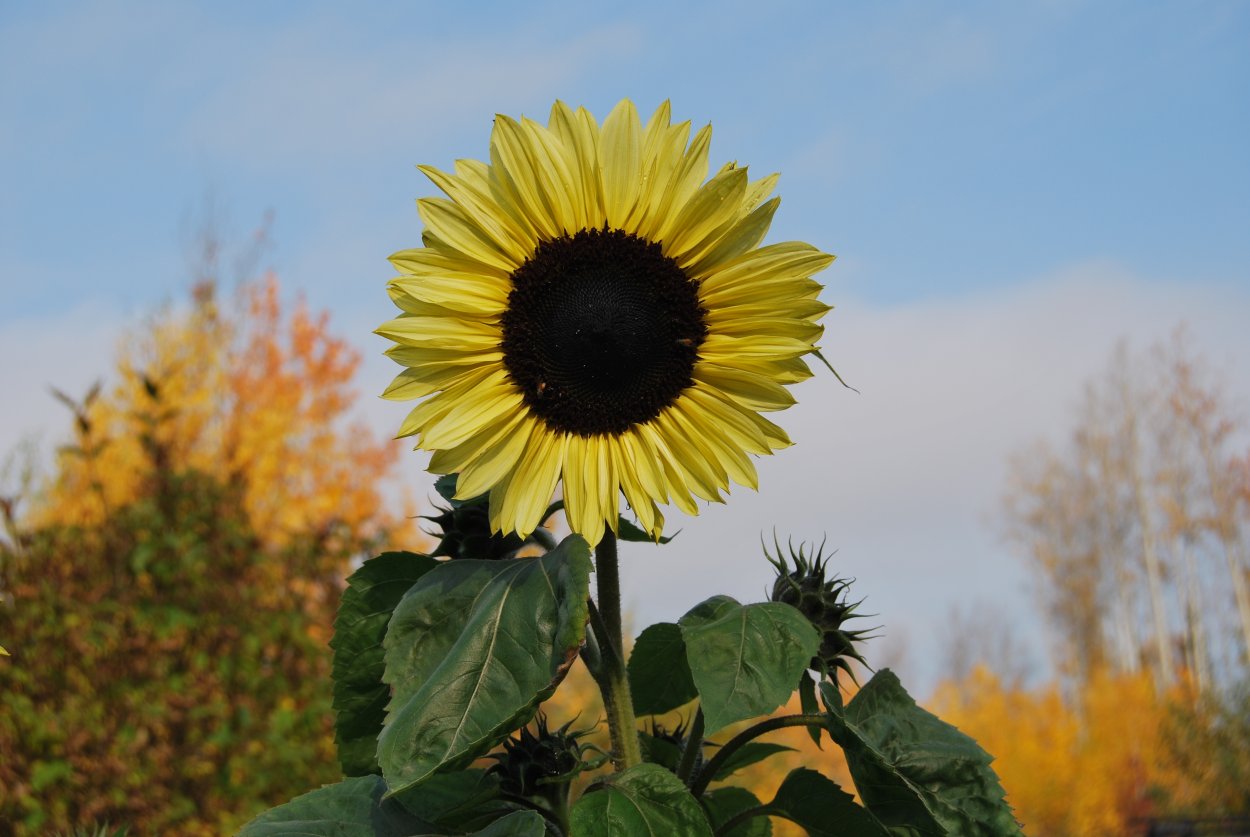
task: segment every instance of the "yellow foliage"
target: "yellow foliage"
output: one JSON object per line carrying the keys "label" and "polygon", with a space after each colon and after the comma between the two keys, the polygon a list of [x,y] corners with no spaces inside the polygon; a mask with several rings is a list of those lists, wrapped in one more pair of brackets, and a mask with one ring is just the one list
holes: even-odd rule
{"label": "yellow foliage", "polygon": [[1147,673],[1127,674],[1096,673],[1068,700],[1054,684],[1032,690],[1004,686],[990,671],[979,667],[964,682],[943,684],[934,700],[939,715],[976,739],[996,759],[994,764],[1014,811],[1031,837],[1116,837],[1140,832],[1136,819],[1175,812],[1177,804],[1183,804],[1191,778],[1175,766],[1174,742],[1168,729],[1177,712],[1193,706],[1194,696],[1187,682],[1160,693]]}
{"label": "yellow foliage", "polygon": [[79,409],[78,442],[61,450],[55,479],[32,509],[25,524],[32,527],[97,525],[109,512],[138,498],[151,471],[145,451],[156,451],[177,467],[195,470],[241,488],[246,517],[268,545],[282,546],[295,534],[320,533],[328,539],[343,531],[352,539],[369,539],[387,530],[397,544],[420,536],[411,524],[412,509],[402,516],[387,514],[379,483],[393,467],[399,449],[394,442],[378,441],[366,427],[344,424],[355,394],[349,386],[360,359],[344,340],[328,334],[326,313],[316,317],[301,303],[286,315],[281,308],[279,282],[272,275],[241,288],[241,314],[233,322],[222,315],[211,284],[196,287],[192,309],[182,314],[166,313],[122,347],[118,368],[121,378],[111,391]]}

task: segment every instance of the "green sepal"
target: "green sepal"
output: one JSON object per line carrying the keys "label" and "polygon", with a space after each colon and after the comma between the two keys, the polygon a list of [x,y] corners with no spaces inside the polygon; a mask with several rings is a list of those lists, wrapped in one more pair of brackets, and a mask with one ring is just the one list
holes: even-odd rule
{"label": "green sepal", "polygon": [[376,755],[378,736],[382,729],[390,690],[383,682],[384,662],[383,641],[391,615],[403,595],[426,573],[439,563],[429,556],[397,551],[384,553],[366,561],[349,578],[341,599],[330,644],[333,654],[333,708],[335,712],[335,736],[340,764],[345,775],[356,776],[380,773]]}
{"label": "green sepal", "polygon": [[619,516],[617,537],[622,541],[642,543],[668,544],[676,535],[656,538],[623,516]]}
{"label": "green sepal", "polygon": [[394,690],[378,746],[378,760],[393,792],[403,791],[442,771],[456,769],[484,754],[531,718],[538,704],[552,694],[574,660],[585,635],[591,563],[589,545],[578,535],[572,535],[543,557],[505,561],[466,560],[445,562],[421,578],[397,606],[386,635],[385,680]]}
{"label": "green sepal", "polygon": [[799,611],[788,604],[771,602],[743,605],[728,596],[716,596],[705,601],[683,616],[679,623],[689,665],[705,717],[706,735],[733,723],[772,712],[789,698],[800,675],[807,667],[820,642],[819,634]]}
{"label": "green sepal", "polygon": [[637,835],[673,835],[677,837],[712,837],[712,831],[706,814],[684,784],[671,772],[655,764],[644,763],[607,777],[603,782],[592,786],[579,799],[571,811],[571,833],[580,837],[633,837]]}
{"label": "green sepal", "polygon": [[851,773],[865,806],[888,828],[910,828],[922,833],[957,834],[975,837],[1015,837],[1022,833],[1004,797],[1004,791],[990,765],[992,758],[973,739],[916,705],[892,672],[883,668],[848,703],[843,714],[830,713],[831,728],[840,726],[839,743],[843,746]]}
{"label": "green sepal", "polygon": [[638,715],[651,715],[667,713],[688,703],[699,695],[687,662],[685,645],[680,626],[672,623],[657,623],[644,630],[636,640],[628,662],[628,672],[634,709]]}

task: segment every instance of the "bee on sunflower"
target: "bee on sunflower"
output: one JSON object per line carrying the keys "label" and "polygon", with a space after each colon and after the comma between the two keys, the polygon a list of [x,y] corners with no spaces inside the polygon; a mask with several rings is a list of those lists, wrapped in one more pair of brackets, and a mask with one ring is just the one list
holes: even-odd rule
{"label": "bee on sunflower", "polygon": [[387,353],[404,368],[383,395],[394,400],[425,398],[404,420],[398,436],[416,436],[417,448],[432,452],[431,471],[458,475],[457,500],[488,494],[491,529],[526,536],[538,526],[559,484],[569,525],[592,545],[617,528],[622,494],[645,530],[657,539],[663,528],[662,504],[697,515],[696,499],[722,502],[731,482],[755,488],[758,480],[751,456],[769,454],[791,444],[784,430],[763,416],[795,403],[786,387],[811,376],[804,356],[816,352],[828,306],[818,299],[822,286],[811,278],[834,258],[800,241],[761,245],[780,200],[771,196],[778,175],[750,180],[746,169],[730,162],[708,178],[710,125],[690,136],[690,122],[672,123],[667,101],[643,125],[632,102],[623,100],[600,125],[587,111],[556,102],[547,125],[497,115],[490,142],[490,163],[459,159],[451,173],[419,167],[447,197],[419,199],[423,246],[390,257],[401,275],[390,281],[389,294],[402,313],[376,330],[395,344]]}

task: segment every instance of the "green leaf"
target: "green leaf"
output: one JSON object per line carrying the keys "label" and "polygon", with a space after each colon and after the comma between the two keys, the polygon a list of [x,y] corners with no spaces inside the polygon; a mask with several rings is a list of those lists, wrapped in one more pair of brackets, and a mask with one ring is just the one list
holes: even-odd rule
{"label": "green leaf", "polygon": [[[800,676],[798,691],[800,696],[801,711],[805,714],[816,714],[820,712],[815,693],[815,682],[806,672]],[[821,739],[821,727],[811,725],[804,727],[808,735],[818,748],[822,748]]]}
{"label": "green leaf", "polygon": [[394,690],[378,745],[378,759],[393,793],[422,783],[438,771],[459,768],[489,750],[531,717],[536,706],[551,695],[573,661],[584,638],[591,554],[583,537],[572,535],[543,557],[502,561],[463,560],[443,563],[422,577],[397,606],[385,638],[385,680]]}
{"label": "green leaf", "polygon": [[511,813],[495,821],[485,828],[475,833],[475,837],[544,837],[547,832],[546,823],[542,815],[533,810],[524,810]]}
{"label": "green leaf", "polygon": [[662,714],[681,707],[699,695],[686,660],[686,651],[680,627],[672,623],[657,623],[644,630],[635,643],[627,665],[633,702],[636,713],[640,715]]}
{"label": "green leaf", "polygon": [[[740,812],[761,806],[760,800],[745,788],[731,786],[709,791],[702,796],[701,801],[715,832],[731,818]],[[762,811],[760,816],[749,818],[726,833],[726,837],[771,837],[772,827],[768,814]]]}
{"label": "green leaf", "polygon": [[341,600],[330,645],[333,650],[333,708],[336,714],[335,734],[340,762],[345,775],[354,776],[381,772],[376,759],[377,739],[382,728],[390,690],[383,682],[383,640],[392,612],[402,597],[418,579],[439,563],[430,557],[409,552],[387,552],[365,562],[349,579]]}
{"label": "green leaf", "polygon": [[590,788],[573,806],[571,814],[571,833],[580,837],[634,837],[639,834],[661,837],[712,837],[712,832],[706,815],[684,784],[672,773],[657,765],[644,763],[610,776],[601,784]]}
{"label": "green leaf", "polygon": [[387,786],[380,776],[370,775],[352,778],[307,793],[262,814],[251,821],[239,833],[239,837],[400,837],[424,833],[438,833],[436,827],[415,817],[396,801],[383,799]]}
{"label": "green leaf", "polygon": [[653,538],[650,534],[621,515],[618,520],[618,538],[622,541],[644,543],[668,544],[675,536],[661,536],[658,540]]}
{"label": "green leaf", "polygon": [[706,732],[710,734],[732,723],[771,712],[786,701],[820,644],[820,636],[800,611],[785,603],[765,603],[742,605],[725,595],[706,600],[681,618],[679,624],[686,649],[686,656],[705,716]]}
{"label": "green leaf", "polygon": [[795,749],[781,744],[762,742],[749,742],[744,744],[730,756],[720,767],[712,780],[717,781],[722,781],[738,770],[782,752],[791,752]]}
{"label": "green leaf", "polygon": [[419,819],[442,827],[460,830],[479,828],[515,810],[518,806],[500,798],[499,778],[484,770],[474,769],[438,774],[417,786],[395,795],[394,799]]}
{"label": "green leaf", "polygon": [[889,833],[881,823],[835,783],[816,771],[805,768],[797,768],[788,774],[768,807],[769,812],[798,824],[813,837],[889,837]]}
{"label": "green leaf", "polygon": [[[915,704],[892,672],[883,669],[850,701],[841,720],[845,727],[842,743],[855,784],[866,807],[888,827],[908,827],[922,834],[952,834],[1000,837],[1022,833],[1004,797],[1004,791],[990,765],[992,758],[974,740]],[[831,724],[840,723],[836,715],[831,715]]]}

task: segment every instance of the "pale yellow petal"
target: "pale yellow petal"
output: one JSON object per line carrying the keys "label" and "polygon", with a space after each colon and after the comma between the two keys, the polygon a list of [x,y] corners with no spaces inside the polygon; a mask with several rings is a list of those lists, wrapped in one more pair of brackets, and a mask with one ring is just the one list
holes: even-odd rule
{"label": "pale yellow petal", "polygon": [[550,147],[544,144],[539,132],[546,134],[545,130],[531,122],[526,126],[506,116],[497,116],[490,146],[502,164],[501,175],[506,174],[514,185],[524,208],[535,219],[542,219],[540,226],[554,235],[569,231],[573,223],[573,212],[567,193],[570,186],[568,171],[560,172],[565,163],[561,157],[552,158]]}
{"label": "pale yellow petal", "polygon": [[512,521],[513,528],[524,538],[541,524],[543,513],[551,502],[563,465],[567,436],[550,430],[537,421],[526,451],[516,470],[516,478],[519,485],[524,486],[524,490],[511,492],[507,500],[506,517]]}
{"label": "pale yellow petal", "polygon": [[529,157],[532,163],[537,182],[560,227],[565,233],[572,234],[583,228],[585,213],[577,194],[577,185],[563,148],[555,136],[543,126],[529,119],[523,119],[521,124],[528,141]]}
{"label": "pale yellow petal", "polygon": [[441,317],[402,315],[379,326],[375,333],[404,345],[471,351],[484,351],[500,345],[501,333],[498,325],[483,321],[462,319],[457,317]]}
{"label": "pale yellow petal", "polygon": [[489,181],[483,181],[472,176],[464,177],[450,175],[430,166],[419,165],[418,169],[446,194],[496,247],[518,264],[524,261],[533,250],[535,242],[517,226],[507,212],[503,211],[489,191]]}
{"label": "pale yellow petal", "polygon": [[754,489],[759,486],[755,468],[743,448],[732,441],[724,426],[718,424],[712,414],[705,410],[693,399],[683,397],[670,411],[674,421],[681,426],[689,438],[698,442],[704,452],[724,470],[728,478],[741,485]]}
{"label": "pale yellow petal", "polygon": [[382,394],[382,398],[394,401],[404,401],[422,397],[447,388],[459,382],[473,367],[460,366],[434,365],[406,369],[397,376]]}
{"label": "pale yellow petal", "polygon": [[468,367],[472,366],[497,365],[503,358],[502,352],[496,346],[484,351],[472,352],[449,349],[396,345],[386,350],[385,354],[399,364],[414,368],[429,366],[437,367],[446,365]]}
{"label": "pale yellow petal", "polygon": [[709,275],[701,278],[701,295],[710,295],[722,289],[741,284],[751,285],[767,281],[777,282],[789,279],[805,279],[825,268],[833,261],[834,257],[805,244],[797,242],[784,242],[753,250],[720,267]]}
{"label": "pale yellow petal", "polygon": [[428,398],[409,412],[396,437],[403,437],[425,432],[428,427],[439,420],[455,407],[456,403],[485,382],[495,373],[495,366],[484,366],[472,369],[455,385],[442,392]]}
{"label": "pale yellow petal", "polygon": [[478,277],[468,278],[460,277],[408,276],[391,280],[388,286],[388,292],[395,304],[407,313],[419,313],[417,302],[435,305],[454,310],[458,315],[478,318],[497,318],[507,306],[509,288],[497,280]]}
{"label": "pale yellow petal", "polygon": [[491,429],[479,432],[477,436],[491,436],[490,442],[481,446],[475,458],[464,465],[459,472],[456,495],[456,499],[470,499],[484,494],[515,468],[529,441],[535,420],[527,417],[516,425],[508,424],[503,432],[491,433]]}
{"label": "pale yellow petal", "polygon": [[448,411],[420,437],[422,448],[429,450],[455,446],[507,413],[524,409],[521,395],[511,383],[507,382],[504,370],[498,369],[473,392],[463,393],[454,406]]}
{"label": "pale yellow petal", "polygon": [[701,278],[720,266],[757,247],[764,239],[780,202],[780,198],[773,198],[738,220],[718,238],[712,240],[710,246],[688,256],[687,274],[696,279]]}
{"label": "pale yellow petal", "polygon": [[423,276],[462,278],[473,281],[488,279],[508,283],[510,271],[490,266],[458,254],[450,254],[426,247],[400,251],[392,255],[389,260],[401,273]]}
{"label": "pale yellow petal", "polygon": [[511,273],[522,262],[496,245],[484,231],[468,218],[463,209],[450,200],[438,198],[422,198],[417,201],[418,213],[430,232],[440,241],[468,257]]}
{"label": "pale yellow petal", "polygon": [[[478,433],[457,445],[434,451],[430,461],[430,471],[442,474],[459,473],[480,457],[485,450],[503,442],[505,437],[524,427],[526,422],[534,422],[533,418],[523,411],[518,411],[512,415],[505,415]],[[483,493],[484,489],[476,494]]]}
{"label": "pale yellow petal", "polygon": [[676,231],[679,212],[697,191],[707,175],[709,150],[712,130],[708,124],[696,134],[674,172],[659,206],[653,231],[647,234],[655,241],[665,241]]}
{"label": "pale yellow petal", "polygon": [[723,394],[748,410],[759,411],[775,411],[788,408],[796,402],[793,395],[783,386],[765,375],[739,368],[732,368],[705,362],[698,362],[692,375],[696,382],[705,384],[711,389]]}
{"label": "pale yellow petal", "polygon": [[700,357],[710,362],[733,366],[738,364],[743,358],[764,357],[772,359],[799,357],[812,351],[812,345],[802,340],[774,335],[753,335],[731,336],[714,333],[708,335],[698,349]]}
{"label": "pale yellow petal", "polygon": [[626,222],[636,202],[641,181],[640,165],[641,155],[641,128],[637,112],[632,102],[625,98],[616,106],[604,121],[599,152],[603,175],[605,206],[608,225],[619,228]]}
{"label": "pale yellow petal", "polygon": [[675,232],[662,242],[666,254],[684,265],[683,259],[688,253],[697,252],[712,235],[724,225],[732,223],[742,201],[747,181],[746,169],[733,169],[709,180],[681,210]]}
{"label": "pale yellow petal", "polygon": [[719,335],[744,338],[773,336],[793,339],[807,344],[809,348],[818,342],[824,330],[823,326],[802,318],[780,317],[742,317],[723,319],[713,326],[713,331]]}

